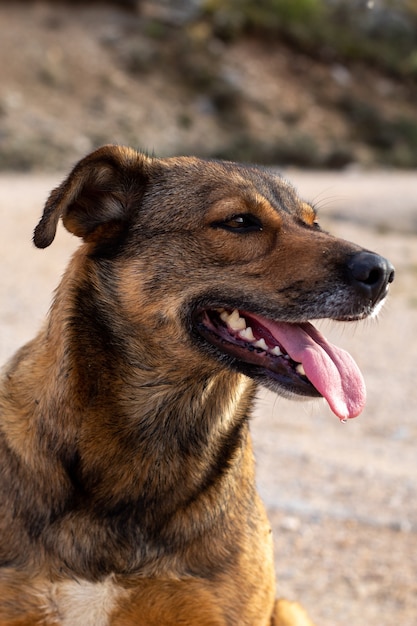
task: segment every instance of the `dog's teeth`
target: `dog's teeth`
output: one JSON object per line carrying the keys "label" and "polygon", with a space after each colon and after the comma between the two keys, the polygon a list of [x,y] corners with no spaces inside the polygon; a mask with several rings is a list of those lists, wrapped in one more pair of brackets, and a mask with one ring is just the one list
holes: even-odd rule
{"label": "dog's teeth", "polygon": [[238,331],[244,331],[246,328],[246,323],[245,319],[240,317],[237,321],[232,324],[231,325],[229,321],[229,324],[233,330]]}
{"label": "dog's teeth", "polygon": [[226,310],[223,310],[220,314],[220,316],[221,320],[227,323],[229,319],[230,315]]}
{"label": "dog's teeth", "polygon": [[275,346],[271,351],[270,349],[271,354],[275,355],[276,356],[282,356],[283,353],[282,352],[278,346]]}
{"label": "dog's teeth", "polygon": [[229,320],[231,321],[235,321],[239,319],[240,318],[239,311],[236,309],[235,308],[229,316]]}
{"label": "dog's teeth", "polygon": [[235,309],[230,315],[225,309],[220,313],[220,317],[222,321],[226,323],[231,329],[237,331],[244,330],[246,327],[246,322],[244,318],[240,317],[238,310]]}
{"label": "dog's teeth", "polygon": [[297,373],[304,376],[306,375],[305,372],[303,365],[300,362],[298,365],[297,363],[296,369]]}
{"label": "dog's teeth", "polygon": [[247,327],[239,332],[239,336],[243,339],[251,342],[255,340],[252,329],[249,325],[248,327]]}
{"label": "dog's teeth", "polygon": [[239,312],[236,308],[229,316],[227,320],[226,320],[231,329],[237,331],[241,331],[245,329],[246,327],[246,322],[244,318],[240,317]]}
{"label": "dog's teeth", "polygon": [[268,350],[268,347],[264,339],[262,338],[261,338],[253,344],[254,347],[259,348],[266,351]]}

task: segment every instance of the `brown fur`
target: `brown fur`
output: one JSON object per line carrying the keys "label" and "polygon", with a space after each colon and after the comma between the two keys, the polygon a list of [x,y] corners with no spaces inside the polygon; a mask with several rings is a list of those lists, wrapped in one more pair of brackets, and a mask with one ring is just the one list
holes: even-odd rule
{"label": "brown fur", "polygon": [[[315,229],[315,213],[285,181],[257,168],[186,158],[156,160],[126,148],[107,146],[86,157],[51,195],[33,240],[39,248],[51,244],[60,217],[67,229],[84,240],[69,265],[57,292],[47,322],[36,338],[20,350],[8,364],[0,391],[0,626],[130,626],[311,626],[301,607],[281,600],[274,605],[275,588],[270,527],[255,488],[253,460],[248,424],[256,383],[228,356],[205,344],[193,326],[193,311],[203,303],[240,308],[285,321],[304,321],[312,317],[363,317],[372,311],[359,297],[345,305],[350,292],[340,268],[359,248]],[[250,211],[262,219],[262,231],[238,235],[227,220]]]}

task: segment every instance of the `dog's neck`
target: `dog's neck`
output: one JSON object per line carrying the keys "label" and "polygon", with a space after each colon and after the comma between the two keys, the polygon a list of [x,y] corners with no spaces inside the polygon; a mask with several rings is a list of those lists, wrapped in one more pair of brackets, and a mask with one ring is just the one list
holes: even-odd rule
{"label": "dog's neck", "polygon": [[[162,463],[169,475],[177,464],[183,481],[186,477],[186,459],[190,457],[204,459],[202,474],[207,471],[212,463],[218,464],[217,455],[226,453],[221,448],[229,448],[228,456],[232,455],[231,439],[237,446],[240,433],[246,422],[251,409],[254,385],[248,378],[216,366],[207,367],[203,357],[201,368],[182,365],[173,352],[159,345],[159,356],[155,356],[150,348],[141,344],[146,340],[147,328],[136,353],[137,338],[133,328],[119,333],[111,311],[107,320],[91,292],[85,303],[80,305],[82,293],[74,292],[71,304],[73,314],[68,316],[69,302],[60,300],[59,292],[51,312],[48,334],[55,339],[49,341],[49,359],[57,361],[51,370],[57,373],[56,380],[48,380],[49,390],[45,396],[49,405],[60,402],[62,406],[70,407],[68,414],[50,416],[53,420],[62,418],[68,422],[60,432],[70,433],[76,424],[74,435],[79,454],[88,456],[94,476],[98,477],[102,471],[114,471],[107,458],[113,458],[117,467],[130,464],[136,468],[135,484],[140,484],[140,473],[145,471],[147,458],[153,465],[152,475],[156,476],[155,467]],[[95,458],[89,442],[95,442],[97,431],[100,435],[107,459]],[[147,488],[149,493],[149,477],[146,476]],[[111,482],[116,490],[116,484],[114,476]],[[194,466],[192,471],[194,481],[196,471]],[[125,482],[120,490],[126,491]],[[53,421],[50,429],[56,430]],[[102,464],[106,469],[98,470]]]}

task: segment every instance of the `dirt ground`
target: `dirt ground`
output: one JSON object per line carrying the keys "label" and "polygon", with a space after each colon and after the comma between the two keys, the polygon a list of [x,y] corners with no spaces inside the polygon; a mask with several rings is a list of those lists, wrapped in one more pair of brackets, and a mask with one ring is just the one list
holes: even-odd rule
{"label": "dirt ground", "polygon": [[[351,325],[323,324],[322,328],[327,336],[350,351],[363,371],[368,387],[368,403],[362,415],[342,426],[322,402],[290,402],[261,391],[252,426],[256,447],[259,488],[267,505],[275,536],[278,594],[302,600],[318,626],[415,626],[417,622],[417,459],[415,443],[417,439],[417,390],[415,371],[417,356],[417,184],[415,174],[386,172],[334,174],[293,172],[285,173],[298,187],[303,196],[319,205],[324,226],[335,233],[384,254],[396,265],[397,275],[389,301],[377,321]],[[2,362],[20,345],[32,337],[47,311],[53,291],[71,252],[78,243],[61,228],[55,244],[43,252],[31,246],[31,235],[49,190],[61,180],[57,175],[1,175],[0,180],[0,358]]]}

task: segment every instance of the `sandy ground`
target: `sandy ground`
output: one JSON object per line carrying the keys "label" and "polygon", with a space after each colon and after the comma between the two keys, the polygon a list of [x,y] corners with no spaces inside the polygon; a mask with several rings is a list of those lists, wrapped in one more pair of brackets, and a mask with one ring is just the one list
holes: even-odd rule
{"label": "sandy ground", "polygon": [[[334,233],[382,253],[396,265],[397,275],[389,302],[377,321],[353,325],[324,324],[322,328],[327,336],[350,351],[363,371],[368,387],[368,402],[362,416],[342,426],[321,401],[298,403],[284,400],[261,391],[252,427],[256,446],[259,488],[267,505],[274,530],[279,594],[302,600],[319,626],[415,626],[417,622],[417,539],[416,482],[417,392],[415,369],[417,361],[417,182],[414,174],[385,172],[336,174],[287,172],[287,176],[296,183],[302,195],[320,206],[323,225]],[[60,176],[2,175],[0,179],[0,358],[2,362],[20,345],[32,337],[48,309],[52,292],[73,249],[78,243],[62,229],[53,245],[45,251],[35,250],[31,244],[31,235],[49,190],[60,181]]]}

